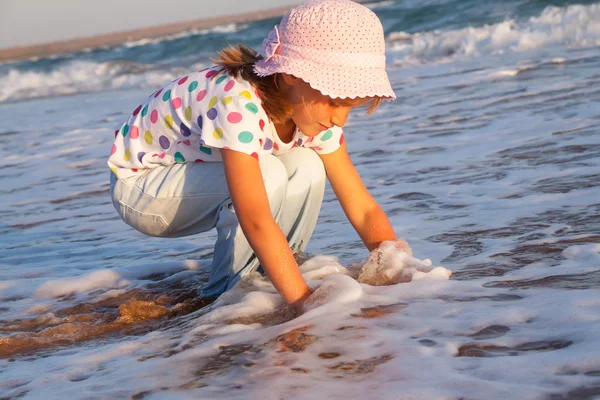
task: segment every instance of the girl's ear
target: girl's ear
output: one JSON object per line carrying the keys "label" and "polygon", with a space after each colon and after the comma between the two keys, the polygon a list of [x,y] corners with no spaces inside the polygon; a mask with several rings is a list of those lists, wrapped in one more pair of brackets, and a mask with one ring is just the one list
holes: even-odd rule
{"label": "girl's ear", "polygon": [[299,80],[299,79],[292,75],[284,73],[281,74],[281,75],[284,82],[286,84],[289,86],[295,86]]}

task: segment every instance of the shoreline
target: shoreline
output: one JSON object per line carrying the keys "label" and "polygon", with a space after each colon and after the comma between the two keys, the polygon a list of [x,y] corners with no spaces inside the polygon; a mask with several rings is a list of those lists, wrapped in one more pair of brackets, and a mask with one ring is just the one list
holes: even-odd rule
{"label": "shoreline", "polygon": [[[217,26],[235,23],[245,23],[283,16],[293,5],[282,7],[264,10],[196,20],[178,22],[156,26],[85,37],[39,44],[13,47],[0,49],[0,63],[11,63],[36,58],[43,58],[68,53],[73,53],[89,49],[96,49],[104,47],[117,46],[130,41],[146,39],[154,39],[192,30],[209,29]],[[358,3],[374,3],[382,0],[353,0]]]}
{"label": "shoreline", "polygon": [[162,25],[112,33],[32,45],[12,47],[0,50],[0,63],[8,63],[22,61],[33,58],[42,58],[67,53],[72,53],[88,49],[95,49],[109,46],[117,46],[130,41],[146,39],[154,39],[192,30],[209,29],[217,26],[235,23],[245,23],[283,16],[293,5],[265,10],[197,20],[179,22]]}

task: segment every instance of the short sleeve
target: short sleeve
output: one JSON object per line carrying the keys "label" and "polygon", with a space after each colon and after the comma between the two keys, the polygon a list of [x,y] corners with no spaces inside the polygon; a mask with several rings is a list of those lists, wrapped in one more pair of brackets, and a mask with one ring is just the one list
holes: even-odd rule
{"label": "short sleeve", "polygon": [[211,101],[212,105],[202,117],[201,136],[201,142],[203,146],[221,149],[229,149],[245,153],[258,159],[264,141],[266,137],[264,131],[268,118],[262,106],[253,101],[241,96],[227,96],[219,99],[215,96]]}
{"label": "short sleeve", "polygon": [[314,137],[306,141],[304,147],[312,148],[314,150],[319,154],[327,154],[331,153],[335,151],[343,144],[344,140],[344,133],[341,127],[335,126],[320,133]]}

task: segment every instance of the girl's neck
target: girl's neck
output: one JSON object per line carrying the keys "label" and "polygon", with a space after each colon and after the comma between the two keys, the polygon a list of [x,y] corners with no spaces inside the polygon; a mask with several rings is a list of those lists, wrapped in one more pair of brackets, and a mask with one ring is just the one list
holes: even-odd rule
{"label": "girl's neck", "polygon": [[296,128],[296,127],[292,119],[289,120],[281,124],[275,124],[276,132],[279,138],[282,142],[287,144],[293,140]]}

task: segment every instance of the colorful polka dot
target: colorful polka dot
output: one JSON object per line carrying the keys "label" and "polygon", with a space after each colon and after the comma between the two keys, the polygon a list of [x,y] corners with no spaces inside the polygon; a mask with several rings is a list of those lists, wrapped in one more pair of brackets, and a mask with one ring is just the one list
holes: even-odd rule
{"label": "colorful polka dot", "polygon": [[300,146],[301,146],[303,142],[301,138],[300,137],[297,141],[297,145]]}
{"label": "colorful polka dot", "polygon": [[205,76],[207,79],[212,77],[216,75],[217,73],[217,71],[215,70],[209,70],[211,71],[207,72]]}
{"label": "colorful polka dot", "polygon": [[333,134],[334,133],[330,130],[327,130],[325,134],[321,137],[321,141],[326,141],[332,138]]}
{"label": "colorful polka dot", "polygon": [[205,90],[203,90],[199,92],[196,99],[200,102],[201,101],[204,99],[207,93],[207,91]]}
{"label": "colorful polka dot", "polygon": [[147,144],[151,145],[153,142],[153,137],[150,131],[146,131],[144,135],[144,139]]}
{"label": "colorful polka dot", "polygon": [[200,129],[201,130],[202,130],[203,124],[203,117],[200,115],[199,117],[198,115],[197,122]]}
{"label": "colorful polka dot", "polygon": [[262,131],[264,132],[265,123],[264,120],[261,119],[259,122],[259,126]]}
{"label": "colorful polka dot", "polygon": [[121,132],[124,138],[126,136],[129,131],[130,126],[126,124],[122,127]]}
{"label": "colorful polka dot", "polygon": [[187,137],[191,135],[191,131],[188,126],[187,126],[183,123],[181,123],[180,126],[180,133],[185,137]]}
{"label": "colorful polka dot", "polygon": [[238,136],[238,140],[241,142],[246,144],[252,142],[253,138],[254,140],[254,136],[251,132],[247,131],[242,131]]}
{"label": "colorful polka dot", "polygon": [[182,102],[181,98],[178,97],[172,100],[172,105],[174,109],[179,109],[181,107],[182,103]]}
{"label": "colorful polka dot", "polygon": [[140,152],[139,154],[138,152],[137,158],[140,163],[143,163],[142,158],[143,160],[143,158],[146,153],[144,152]]}
{"label": "colorful polka dot", "polygon": [[170,99],[171,94],[171,90],[167,90],[163,95],[162,100],[166,102],[167,101]]}
{"label": "colorful polka dot", "polygon": [[251,98],[252,97],[250,92],[246,90],[239,92],[239,95],[246,98],[250,100]]}
{"label": "colorful polka dot", "polygon": [[176,152],[174,156],[174,161],[177,163],[183,163],[185,162],[185,158],[183,156],[180,152]]}
{"label": "colorful polka dot", "polygon": [[165,125],[168,129],[172,129],[174,124],[174,121],[172,116],[170,115],[168,115],[164,117],[164,121]]}
{"label": "colorful polka dot", "polygon": [[211,120],[215,120],[218,114],[217,109],[215,108],[210,108],[207,113],[207,117]]}
{"label": "colorful polka dot", "polygon": [[201,159],[196,159],[195,162],[198,163],[202,163],[205,161]]}
{"label": "colorful polka dot", "polygon": [[187,81],[188,77],[189,76],[186,76],[182,78],[178,81],[178,85],[182,85]]}
{"label": "colorful polka dot", "polygon": [[222,104],[227,105],[231,103],[233,99],[231,96],[227,96],[225,97],[221,100]]}
{"label": "colorful polka dot", "polygon": [[237,123],[241,122],[242,118],[242,114],[241,114],[237,112],[232,112],[228,114],[227,117],[228,122],[233,123]]}
{"label": "colorful polka dot", "polygon": [[120,130],[115,130],[114,137],[116,138],[119,133]]}
{"label": "colorful polka dot", "polygon": [[246,109],[255,114],[259,113],[258,112],[258,107],[253,103],[247,103],[245,106]]}
{"label": "colorful polka dot", "polygon": [[189,107],[186,107],[185,112],[184,112],[186,120],[191,121],[192,119],[192,110],[191,106],[187,106]]}
{"label": "colorful polka dot", "polygon": [[217,96],[213,96],[210,100],[208,104],[208,107],[209,109],[214,107],[218,102],[218,98]]}
{"label": "colorful polka dot", "polygon": [[212,153],[212,149],[210,147],[206,147],[201,145],[199,148],[199,150],[206,154],[211,155]]}
{"label": "colorful polka dot", "polygon": [[145,106],[144,106],[143,110],[142,108],[141,116],[144,117],[147,115],[148,109],[148,105],[147,105]]}
{"label": "colorful polka dot", "polygon": [[129,149],[126,149],[126,150],[124,154],[124,160],[125,162],[129,162],[131,159],[131,153]]}
{"label": "colorful polka dot", "polygon": [[142,107],[142,105],[140,105],[133,111],[132,115],[135,116],[137,116],[139,113]]}
{"label": "colorful polka dot", "polygon": [[194,82],[191,82],[187,89],[190,93],[194,91],[198,86],[198,82],[196,81],[192,81]]}
{"label": "colorful polka dot", "polygon": [[164,149],[166,150],[167,149],[170,147],[170,143],[169,139],[165,136],[160,136],[159,141],[160,146]]}
{"label": "colorful polka dot", "polygon": [[257,160],[259,159],[258,153],[254,152],[250,155]]}
{"label": "colorful polka dot", "polygon": [[225,86],[224,89],[226,92],[231,90],[235,86],[235,82],[234,80],[230,80]]}
{"label": "colorful polka dot", "polygon": [[223,129],[219,128],[216,128],[213,132],[213,134],[212,134],[215,139],[222,139],[223,135]]}
{"label": "colorful polka dot", "polygon": [[150,117],[151,123],[155,124],[158,120],[158,112],[155,108],[155,110],[153,110]]}
{"label": "colorful polka dot", "polygon": [[130,130],[130,138],[133,139],[137,139],[139,136],[139,130],[137,126],[132,126]]}
{"label": "colorful polka dot", "polygon": [[113,143],[112,149],[110,155],[112,156],[117,150],[117,146],[114,144]]}
{"label": "colorful polka dot", "polygon": [[162,88],[160,89],[155,93],[154,97],[157,98],[159,96],[163,89]]}
{"label": "colorful polka dot", "polygon": [[220,84],[221,83],[225,80],[227,79],[227,75],[225,75],[220,77],[216,80],[216,84]]}
{"label": "colorful polka dot", "polygon": [[345,140],[344,134],[343,131],[340,137],[339,141],[340,147],[343,144]]}
{"label": "colorful polka dot", "polygon": [[264,144],[263,149],[266,150],[271,150],[273,147],[273,141],[271,139],[267,138]]}
{"label": "colorful polka dot", "polygon": [[273,146],[274,150],[278,151],[279,149],[279,147],[277,143],[275,142],[274,141]]}

